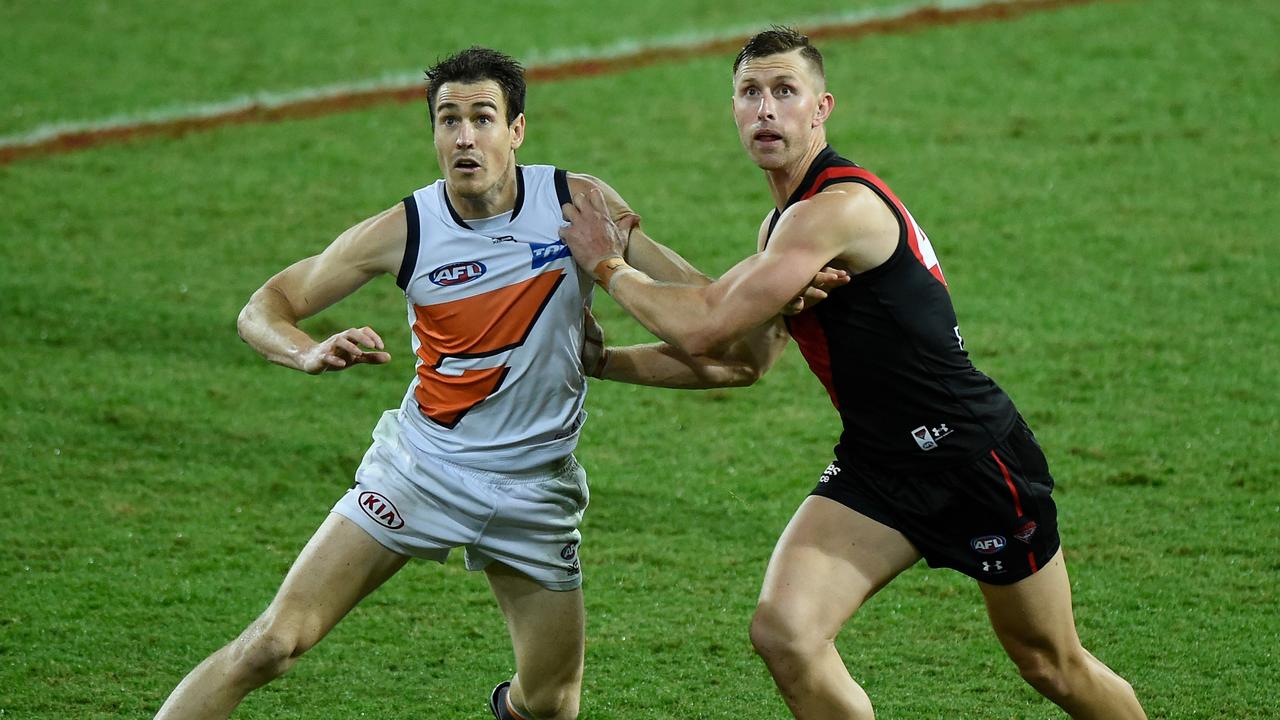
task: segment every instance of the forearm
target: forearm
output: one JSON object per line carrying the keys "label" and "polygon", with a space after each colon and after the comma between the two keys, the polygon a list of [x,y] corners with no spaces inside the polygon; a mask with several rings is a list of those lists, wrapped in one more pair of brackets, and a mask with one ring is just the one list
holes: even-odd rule
{"label": "forearm", "polygon": [[790,336],[782,317],[778,316],[763,324],[730,345],[720,357],[723,362],[749,366],[757,378],[767,372],[774,364],[785,348]]}
{"label": "forearm", "polygon": [[641,270],[657,281],[698,287],[710,284],[713,280],[693,266],[676,252],[654,240],[638,228],[631,231],[624,255],[625,261],[631,266]]}
{"label": "forearm", "polygon": [[758,370],[748,362],[736,359],[699,357],[695,358],[667,343],[649,344],[609,348],[601,378],[617,382],[678,389],[702,389],[751,385],[759,376]]}
{"label": "forearm", "polygon": [[628,267],[605,280],[604,285],[613,299],[655,336],[692,355],[713,355],[731,340],[732,336],[724,333],[712,314],[712,308],[705,288],[657,282],[646,274]]}
{"label": "forearm", "polygon": [[297,327],[297,318],[291,305],[283,293],[269,284],[257,290],[242,310],[236,322],[239,336],[257,352],[271,362],[294,369],[303,370],[301,359],[303,354],[318,344],[309,335]]}

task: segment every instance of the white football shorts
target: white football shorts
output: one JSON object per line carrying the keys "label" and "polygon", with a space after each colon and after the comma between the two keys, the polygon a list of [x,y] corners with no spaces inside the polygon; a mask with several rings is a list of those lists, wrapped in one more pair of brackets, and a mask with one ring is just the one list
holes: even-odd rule
{"label": "white football shorts", "polygon": [[480,571],[493,561],[506,564],[551,590],[566,591],[580,587],[581,577],[578,549],[581,537],[578,527],[589,500],[585,472],[572,455],[536,468],[515,473],[498,473],[468,468],[419,451],[403,440],[398,410],[389,410],[382,416],[373,433],[373,441],[355,475],[355,484],[331,510],[356,523],[386,548],[401,554],[444,563],[453,547],[464,547],[466,568]]}

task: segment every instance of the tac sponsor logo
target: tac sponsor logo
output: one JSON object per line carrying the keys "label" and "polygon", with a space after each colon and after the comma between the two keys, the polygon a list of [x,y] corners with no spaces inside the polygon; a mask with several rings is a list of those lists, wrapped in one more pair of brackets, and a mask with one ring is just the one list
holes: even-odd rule
{"label": "tac sponsor logo", "polygon": [[1014,537],[1020,541],[1029,544],[1038,527],[1036,521],[1029,521],[1025,524],[1014,533]]}
{"label": "tac sponsor logo", "polygon": [[995,535],[986,536],[975,538],[970,541],[971,546],[976,552],[984,554],[993,554],[1000,551],[1006,546],[1007,542],[1003,536]]}
{"label": "tac sponsor logo", "polygon": [[531,268],[538,269],[556,260],[570,255],[570,250],[561,239],[553,243],[541,243],[533,242],[527,243],[532,255]]}
{"label": "tac sponsor logo", "polygon": [[405,523],[398,510],[391,501],[379,493],[371,491],[365,491],[359,495],[359,505],[366,515],[383,526],[393,530],[403,527]]}
{"label": "tac sponsor logo", "polygon": [[441,266],[431,271],[428,276],[431,282],[440,286],[450,286],[462,284],[477,279],[485,274],[487,270],[486,266],[478,261],[464,261]]}

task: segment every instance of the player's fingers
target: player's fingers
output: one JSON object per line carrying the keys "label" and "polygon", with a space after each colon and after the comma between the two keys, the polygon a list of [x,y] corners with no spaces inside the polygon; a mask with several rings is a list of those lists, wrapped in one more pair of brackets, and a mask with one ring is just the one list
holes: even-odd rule
{"label": "player's fingers", "polygon": [[371,364],[385,364],[390,362],[391,358],[390,354],[385,352],[367,352],[354,359],[355,362]]}
{"label": "player's fingers", "polygon": [[362,329],[352,328],[341,333],[343,338],[357,346],[371,346],[372,340]]}
{"label": "player's fingers", "polygon": [[346,361],[334,354],[329,353],[322,356],[322,361],[325,365],[339,369],[347,367]]}
{"label": "player's fingers", "polygon": [[365,344],[380,350],[385,349],[385,345],[380,335],[373,330],[370,326],[365,326],[359,329],[372,341]]}
{"label": "player's fingers", "polygon": [[332,353],[340,357],[346,355],[352,357],[359,357],[363,352],[355,343],[343,336],[336,336],[332,348]]}
{"label": "player's fingers", "polygon": [[832,275],[825,275],[821,273],[816,275],[811,283],[811,287],[825,290],[834,289],[849,283],[849,278]]}
{"label": "player's fingers", "polygon": [[562,205],[562,212],[566,221],[575,222],[579,213],[578,209],[574,203],[566,203]]}
{"label": "player's fingers", "polygon": [[602,192],[598,188],[594,187],[589,191],[589,200],[592,206],[595,210],[608,217],[607,206]]}

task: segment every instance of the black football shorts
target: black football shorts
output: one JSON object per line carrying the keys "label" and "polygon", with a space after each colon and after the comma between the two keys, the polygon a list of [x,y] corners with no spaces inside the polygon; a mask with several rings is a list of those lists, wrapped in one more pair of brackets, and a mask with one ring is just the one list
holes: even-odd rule
{"label": "black football shorts", "polygon": [[1011,584],[1033,574],[1056,554],[1060,544],[1055,505],[1051,497],[1053,482],[1045,457],[1030,430],[1020,416],[1005,440],[966,466],[925,474],[894,472],[833,461],[811,494],[829,498],[902,533],[915,546],[930,566],[952,568],[980,581],[993,584]]}

